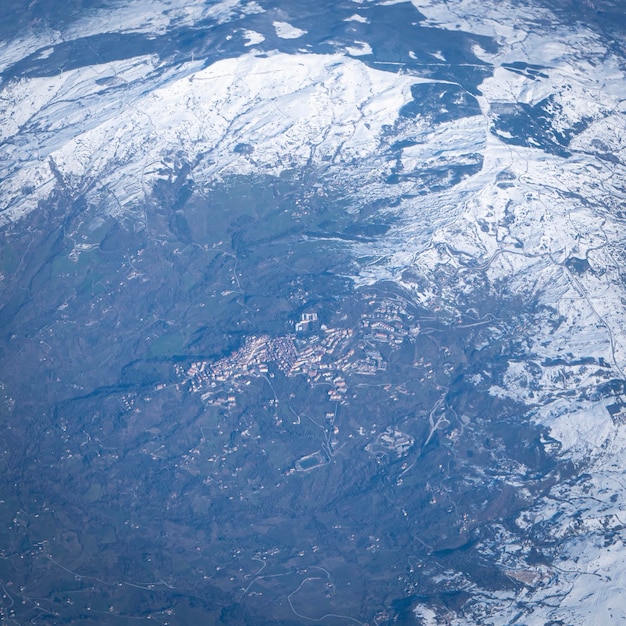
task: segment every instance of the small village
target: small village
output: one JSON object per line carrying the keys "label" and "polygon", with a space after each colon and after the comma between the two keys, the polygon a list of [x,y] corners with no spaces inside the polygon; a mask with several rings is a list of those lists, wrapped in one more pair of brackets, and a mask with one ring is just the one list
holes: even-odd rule
{"label": "small village", "polygon": [[243,346],[232,354],[217,361],[197,360],[187,367],[176,365],[176,373],[180,381],[177,386],[181,390],[199,394],[207,405],[234,407],[237,401],[237,392],[253,378],[273,378],[276,370],[288,377],[305,376],[311,384],[322,382],[329,384],[328,399],[340,403],[344,401],[348,388],[345,376],[352,374],[372,377],[387,370],[387,362],[380,350],[392,350],[419,333],[419,327],[401,299],[379,298],[376,293],[366,293],[369,311],[361,314],[360,325],[355,329],[329,327],[320,323],[317,312],[305,312],[295,324],[295,333],[274,337],[263,335],[246,337]]}

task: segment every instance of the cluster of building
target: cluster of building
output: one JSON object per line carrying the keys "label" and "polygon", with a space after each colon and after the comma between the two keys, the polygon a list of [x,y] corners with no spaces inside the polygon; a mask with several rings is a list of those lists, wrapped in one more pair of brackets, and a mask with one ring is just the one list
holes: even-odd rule
{"label": "cluster of building", "polygon": [[376,441],[371,443],[366,446],[366,450],[372,454],[376,455],[382,452],[400,458],[406,455],[414,445],[414,438],[410,435],[398,430],[391,426],[389,426],[377,437]]}
{"label": "cluster of building", "polygon": [[339,376],[333,377],[332,383],[333,387],[328,391],[329,401],[341,402],[342,401],[347,391],[347,384],[343,377]]}
{"label": "cluster of building", "polygon": [[[241,348],[229,356],[214,362],[201,360],[193,363],[186,369],[179,365],[177,372],[184,386],[191,392],[200,393],[207,403],[232,407],[236,402],[237,385],[249,384],[251,377],[273,376],[270,366],[288,376],[305,375],[312,383],[323,382],[330,384],[328,394],[330,401],[341,402],[346,398],[347,386],[344,375],[350,373],[374,375],[387,369],[387,363],[375,343],[399,344],[419,330],[402,299],[390,297],[378,298],[376,293],[367,294],[369,310],[361,315],[361,326],[358,330],[358,343],[353,340],[355,330],[347,328],[329,328],[320,324],[316,312],[303,313],[295,328],[295,334],[273,337],[266,335],[248,337]],[[355,357],[355,349],[359,349],[360,357]]]}
{"label": "cluster of building", "polygon": [[620,397],[616,402],[607,406],[607,409],[614,423],[618,424],[622,424],[626,423],[626,401]]}
{"label": "cluster of building", "polygon": [[349,365],[348,370],[354,373],[369,376],[374,375],[387,370],[387,363],[379,351],[372,347],[365,347],[365,358],[360,359],[353,362]]}
{"label": "cluster of building", "polygon": [[[270,375],[270,364],[287,376],[306,375],[315,382],[322,380],[333,384],[332,399],[341,399],[347,390],[345,380],[336,377],[336,372],[347,366],[353,351],[348,350],[347,345],[353,334],[352,329],[339,329],[322,327],[318,334],[298,338],[293,335],[274,337],[267,335],[247,337],[242,347],[231,355],[215,362],[203,360],[195,361],[187,368],[177,366],[176,371],[184,386],[193,393],[201,393],[203,398],[207,403],[225,406],[233,406],[237,399],[233,393],[225,393],[223,383],[230,383],[235,387],[251,377],[258,377]],[[303,314],[300,324],[311,324],[317,321],[317,314]]]}
{"label": "cluster of building", "polygon": [[402,299],[393,299],[389,297],[378,299],[376,294],[368,294],[371,310],[362,314],[361,319],[364,335],[364,339],[376,342],[395,344],[401,344],[408,335],[419,333],[419,325],[412,325],[413,316],[408,312]]}
{"label": "cluster of building", "polygon": [[307,332],[311,330],[318,320],[318,314],[314,312],[310,313],[303,313],[300,321],[296,323],[296,327],[295,329],[297,333]]}

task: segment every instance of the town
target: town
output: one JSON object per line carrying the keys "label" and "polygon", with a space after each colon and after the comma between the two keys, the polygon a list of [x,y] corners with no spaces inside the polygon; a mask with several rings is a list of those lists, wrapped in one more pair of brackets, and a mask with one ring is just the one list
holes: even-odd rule
{"label": "town", "polygon": [[187,367],[176,365],[176,373],[180,381],[177,388],[200,394],[203,401],[209,405],[231,407],[236,406],[238,390],[250,383],[250,378],[273,377],[278,370],[286,377],[305,376],[310,384],[327,383],[329,400],[340,403],[344,401],[348,388],[346,375],[374,376],[387,370],[387,361],[380,352],[385,345],[391,351],[420,332],[420,326],[407,310],[407,304],[399,297],[380,297],[374,292],[363,295],[369,307],[361,316],[358,328],[335,328],[320,324],[317,312],[305,312],[295,324],[295,333],[273,337],[266,335],[245,337],[243,346],[232,354],[217,361],[196,360]]}

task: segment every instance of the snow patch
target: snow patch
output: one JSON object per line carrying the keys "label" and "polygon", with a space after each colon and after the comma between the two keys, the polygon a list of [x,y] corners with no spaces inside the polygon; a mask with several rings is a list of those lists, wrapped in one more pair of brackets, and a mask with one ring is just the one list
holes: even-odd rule
{"label": "snow patch", "polygon": [[369,19],[365,17],[358,14],[353,14],[353,15],[345,19],[344,21],[353,21],[363,23],[369,23]]}
{"label": "snow patch", "polygon": [[350,55],[354,56],[358,56],[371,55],[373,51],[370,45],[366,42],[359,41],[355,41],[356,46],[346,46],[346,50]]}
{"label": "snow patch", "polygon": [[274,21],[273,23],[277,36],[284,39],[295,39],[304,35],[308,32],[293,26],[287,22],[279,21]]}
{"label": "snow patch", "polygon": [[248,41],[244,44],[247,47],[256,45],[263,42],[265,38],[262,34],[255,31],[249,30],[244,30],[243,33],[244,38]]}

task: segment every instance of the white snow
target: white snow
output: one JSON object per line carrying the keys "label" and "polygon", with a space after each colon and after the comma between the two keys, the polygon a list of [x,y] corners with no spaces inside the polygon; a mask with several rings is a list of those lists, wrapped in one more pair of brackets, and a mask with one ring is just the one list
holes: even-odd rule
{"label": "white snow", "polygon": [[243,33],[244,36],[247,40],[245,46],[253,46],[263,42],[266,39],[263,35],[255,31],[249,30],[244,30]]}
{"label": "white snow", "polygon": [[130,2],[119,2],[111,7],[83,12],[78,22],[70,22],[64,26],[59,26],[60,30],[53,30],[34,23],[19,35],[17,39],[0,42],[0,72],[30,54],[50,52],[53,45],[103,33],[127,33],[132,32],[156,35],[162,34],[172,27],[192,26],[200,20],[212,19],[219,23],[225,23],[241,16],[261,13],[265,10],[253,0],[219,0],[209,3],[199,0],[134,0]]}
{"label": "white snow", "polygon": [[345,19],[344,21],[353,21],[363,23],[369,23],[369,19],[359,14],[354,13],[351,17]]}
{"label": "white snow", "polygon": [[301,37],[307,32],[294,26],[287,22],[281,21],[274,21],[273,23],[277,36],[284,39],[295,39]]}
{"label": "white snow", "polygon": [[[95,80],[102,76],[124,81],[124,72],[137,72],[142,63],[151,63],[149,58],[120,65],[77,71],[49,79],[37,79],[7,87],[7,98],[14,102],[14,118],[6,128],[7,136],[22,128],[25,121],[43,115],[40,123],[51,130],[48,136],[38,131],[39,154],[12,148],[7,157],[15,163],[0,188],[11,203],[3,209],[11,208],[11,219],[33,207],[54,179],[47,160],[51,157],[69,185],[88,188],[94,202],[105,202],[111,211],[142,202],[168,153],[183,150],[193,160],[192,155],[211,152],[211,160],[199,163],[200,180],[210,181],[229,172],[277,171],[307,162],[337,164],[365,158],[377,152],[383,125],[393,123],[402,105],[410,98],[410,87],[416,80],[369,68],[360,62],[341,55],[289,55],[276,53],[268,55],[249,54],[219,62],[195,73],[193,63],[180,70],[184,78],[167,83],[164,87],[123,101],[124,116],[116,115],[120,102],[113,100],[109,111],[101,98],[98,111],[70,106],[76,98],[88,102],[88,97],[100,90]],[[245,137],[256,148],[252,157],[236,154],[232,149]],[[19,193],[32,180],[40,180],[41,193]]]}
{"label": "white snow", "polygon": [[[534,420],[550,427],[552,436],[561,442],[560,455],[582,465],[590,477],[579,483],[557,485],[523,524],[543,524],[560,512],[549,532],[560,541],[558,569],[549,572],[550,584],[540,583],[513,596],[484,593],[483,614],[470,621],[460,617],[451,623],[540,624],[559,619],[568,624],[617,624],[625,620],[626,602],[621,591],[626,580],[626,550],[619,531],[607,546],[606,528],[621,528],[620,515],[626,501],[626,419],[613,419],[606,407],[621,398],[598,398],[595,389],[611,378],[623,379],[626,366],[626,302],[622,276],[626,235],[616,214],[624,204],[626,132],[621,102],[626,100],[626,75],[604,40],[583,25],[563,26],[545,10],[524,3],[412,0],[430,25],[494,36],[501,47],[496,54],[474,50],[497,69],[480,87],[484,127],[489,125],[493,107],[501,103],[534,105],[550,95],[556,105],[553,127],[562,131],[585,121],[590,125],[570,142],[571,157],[549,155],[538,148],[510,145],[489,134],[485,142],[483,171],[448,194],[433,194],[421,199],[419,211],[408,203],[401,205],[402,226],[376,251],[389,261],[363,270],[362,280],[399,277],[407,266],[425,278],[431,289],[415,292],[419,301],[454,311],[457,294],[471,284],[472,273],[465,270],[453,284],[437,285],[434,271],[446,266],[451,276],[458,270],[457,253],[470,254],[491,280],[504,280],[511,292],[538,300],[550,309],[536,327],[520,329],[520,337],[535,360],[511,361],[502,385],[493,385],[492,393],[536,404]],[[454,129],[443,129],[437,141],[403,151],[403,163],[414,155],[415,164],[437,153],[442,145],[454,146]],[[523,76],[501,66],[516,61],[542,66],[540,77]],[[448,216],[428,233],[418,215]],[[590,269],[579,273],[567,267],[567,259],[587,259]],[[579,363],[585,356],[606,362],[606,367]],[[612,158],[600,161],[592,153],[603,151]],[[499,185],[498,173],[507,172],[507,185]],[[554,366],[543,365],[546,359],[559,359]],[[461,207],[459,211],[445,210],[451,204]],[[504,132],[499,137],[511,140],[512,134]]]}
{"label": "white snow", "polygon": [[372,55],[373,51],[371,47],[367,42],[359,41],[355,41],[356,46],[346,46],[346,50],[350,55],[355,56]]}

